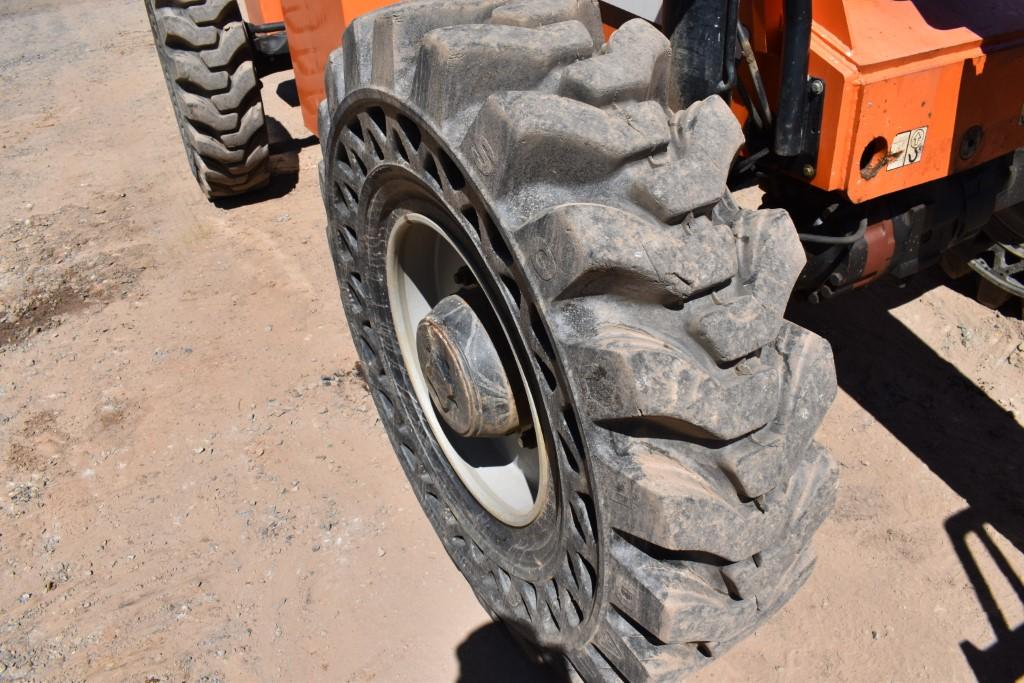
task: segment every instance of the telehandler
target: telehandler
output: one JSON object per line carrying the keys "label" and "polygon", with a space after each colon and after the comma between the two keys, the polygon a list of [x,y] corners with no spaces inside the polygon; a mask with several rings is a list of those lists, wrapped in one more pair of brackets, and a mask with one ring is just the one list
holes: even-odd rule
{"label": "telehandler", "polygon": [[[572,676],[589,681],[670,681],[713,661],[777,610],[805,581],[815,561],[810,539],[836,498],[837,465],[813,437],[837,390],[828,342],[782,318],[793,291],[818,302],[885,277],[903,279],[940,262],[954,274],[977,272],[987,304],[1024,296],[1024,50],[1024,5],[1010,0],[612,0],[335,0],[246,0],[245,21],[236,0],[145,0],[188,160],[201,189],[213,200],[258,190],[270,182],[269,145],[258,79],[274,71],[293,69],[305,123],[323,145],[320,178],[330,251],[350,329],[379,414],[416,495],[442,543],[488,612]],[[729,190],[757,184],[764,192],[762,209],[741,209]]]}

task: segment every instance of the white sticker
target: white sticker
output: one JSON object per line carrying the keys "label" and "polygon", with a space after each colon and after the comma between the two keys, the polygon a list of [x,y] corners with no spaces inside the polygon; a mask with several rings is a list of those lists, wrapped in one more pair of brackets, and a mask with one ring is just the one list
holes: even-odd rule
{"label": "white sticker", "polygon": [[887,169],[889,171],[920,162],[923,156],[923,149],[925,144],[927,132],[927,126],[900,133],[894,138],[889,155],[890,160]]}

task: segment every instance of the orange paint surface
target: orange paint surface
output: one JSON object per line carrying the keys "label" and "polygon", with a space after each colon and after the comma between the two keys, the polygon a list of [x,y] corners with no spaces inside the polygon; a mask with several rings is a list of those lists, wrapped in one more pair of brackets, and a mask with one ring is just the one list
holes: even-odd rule
{"label": "orange paint surface", "polygon": [[[924,183],[969,168],[1024,146],[1024,4],[1013,0],[978,0],[968,3],[951,3],[940,0],[897,2],[890,0],[815,0],[809,72],[826,83],[826,90],[817,173],[811,184],[823,189],[843,191],[856,203]],[[339,46],[346,26],[357,17],[392,3],[388,0],[245,0],[251,8],[258,5],[266,18],[280,2],[287,28],[299,96],[307,128],[316,132],[316,108],[324,96],[323,72],[330,52]],[[752,0],[742,5],[743,20],[751,29],[751,38],[771,102],[777,98],[782,24],[782,0]],[[928,128],[918,162],[890,170],[883,168],[867,179],[861,172],[862,154],[871,141],[882,137],[889,147],[898,135],[924,127]],[[978,149],[967,161],[960,158],[962,136],[975,125],[984,130]],[[747,113],[739,103],[733,106],[742,121]]]}
{"label": "orange paint surface", "polygon": [[[934,0],[895,3],[890,0],[815,0],[809,74],[826,82],[826,93],[817,174],[811,184],[826,190],[842,190],[856,203],[947,176],[977,165],[1024,146],[1024,4],[1011,0],[981,0],[969,3],[953,3]],[[752,28],[752,41],[772,102],[777,95],[782,13],[781,0],[758,0],[746,8],[744,19]],[[871,141],[882,137],[890,148],[897,135],[927,127],[919,162],[888,170],[884,167],[866,179],[861,172],[862,155]],[[973,126],[981,126],[983,133],[979,149],[967,160],[960,159],[961,139]],[[748,113],[739,103],[733,107],[742,118]]]}
{"label": "orange paint surface", "polygon": [[344,29],[357,17],[393,3],[393,0],[281,0],[298,92],[305,124],[310,131],[317,132],[317,106],[325,98],[324,71],[330,53],[341,45]]}
{"label": "orange paint surface", "polygon": [[256,24],[275,23],[283,20],[283,12],[281,4],[281,0],[245,0],[246,14],[248,21]]}

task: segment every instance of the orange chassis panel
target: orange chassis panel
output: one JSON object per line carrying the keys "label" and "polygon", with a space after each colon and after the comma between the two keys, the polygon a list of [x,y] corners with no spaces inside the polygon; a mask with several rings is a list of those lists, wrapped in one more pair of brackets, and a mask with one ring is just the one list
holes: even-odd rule
{"label": "orange chassis panel", "polygon": [[275,23],[283,20],[283,11],[281,5],[281,0],[245,0],[246,16],[251,23],[258,24]]}
{"label": "orange chassis panel", "polygon": [[[826,88],[817,173],[810,183],[822,189],[843,191],[853,202],[861,202],[963,171],[1024,146],[1024,4],[1013,0],[984,0],[979,2],[856,0],[814,0],[809,74],[824,81]],[[754,0],[744,8],[759,64],[765,65],[766,84],[773,99],[781,41],[782,0]],[[905,164],[892,144],[901,133],[923,132],[924,143],[914,163]],[[885,141],[884,149],[898,154],[869,165],[878,172],[862,174],[862,159],[868,146],[879,137]],[[968,130],[978,125],[982,130],[980,145],[968,159],[961,159],[961,142]],[[746,112],[736,103],[737,113],[745,120]]]}
{"label": "orange chassis panel", "polygon": [[283,20],[288,34],[289,48],[305,125],[312,132],[317,133],[317,107],[325,96],[323,76],[328,58],[331,52],[340,45],[345,28],[358,16],[395,3],[395,0],[244,0],[249,20],[255,23],[267,23]]}
{"label": "orange chassis panel", "polygon": [[[809,73],[826,84],[819,158],[812,186],[843,192],[856,203],[951,175],[1024,146],[1024,4],[1013,0],[984,0],[973,2],[865,0],[815,0]],[[330,52],[340,45],[344,29],[357,16],[391,4],[394,0],[245,0],[250,16],[270,21],[283,14],[305,123],[315,133],[317,125],[317,106],[324,96],[323,73]],[[772,101],[776,94],[781,50],[782,0],[752,0],[743,2],[743,19],[751,29],[753,43]],[[915,162],[888,169],[894,159],[875,157],[875,173],[862,173],[862,156],[874,140],[885,140],[884,149],[891,151],[901,135],[924,129],[924,144],[913,155]],[[967,160],[960,158],[961,142],[967,131],[978,125],[982,131],[978,147]],[[743,121],[747,113],[739,102],[733,106]]]}

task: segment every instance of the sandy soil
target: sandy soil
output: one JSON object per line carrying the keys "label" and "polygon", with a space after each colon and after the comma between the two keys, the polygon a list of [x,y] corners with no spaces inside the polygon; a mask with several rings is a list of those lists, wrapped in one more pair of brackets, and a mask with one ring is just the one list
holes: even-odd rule
{"label": "sandy soil", "polygon": [[[327,256],[315,170],[320,150],[306,139],[297,113],[275,94],[283,78],[266,83],[267,110],[293,133],[278,149],[282,180],[260,202],[220,208],[205,202],[188,174],[139,0],[5,0],[0,13],[0,49],[0,363],[0,680],[235,681],[416,681],[541,679],[498,627],[491,625],[436,541],[401,474],[359,377]],[[819,436],[843,464],[837,511],[817,535],[818,567],[805,589],[776,619],[695,679],[699,681],[967,681],[1024,676],[1024,325],[983,308],[935,275],[902,289],[880,287],[825,307],[794,306],[791,316],[828,337],[836,348],[841,392]]]}

